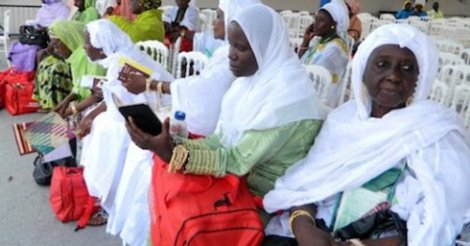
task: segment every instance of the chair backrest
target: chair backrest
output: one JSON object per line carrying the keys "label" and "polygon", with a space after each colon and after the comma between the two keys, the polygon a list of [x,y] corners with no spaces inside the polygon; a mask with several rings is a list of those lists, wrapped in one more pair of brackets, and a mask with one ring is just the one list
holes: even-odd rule
{"label": "chair backrest", "polygon": [[395,22],[396,19],[394,15],[392,14],[381,14],[380,16],[380,20],[383,20]]}
{"label": "chair backrest", "polygon": [[308,27],[310,25],[314,22],[314,20],[313,16],[307,15],[301,15],[300,17],[299,34],[298,32],[299,36],[297,37],[303,37],[305,33],[305,31]]}
{"label": "chair backrest", "polygon": [[464,64],[464,60],[460,57],[457,55],[453,53],[443,52],[439,52],[439,72],[441,68],[446,65],[460,65]]}
{"label": "chair backrest", "polygon": [[327,69],[322,66],[316,65],[304,65],[304,67],[310,78],[314,84],[315,89],[319,96],[322,101],[326,104],[327,104],[328,100],[328,96],[329,88],[332,83],[332,77],[330,73]]}
{"label": "chair backrest", "polygon": [[11,32],[10,27],[11,14],[11,10],[9,9],[4,12],[3,29],[3,36],[7,38],[8,38]]}
{"label": "chair backrest", "polygon": [[361,14],[357,14],[357,16],[360,20],[361,22],[362,32],[360,40],[364,40],[369,34],[372,30],[372,24],[379,19],[373,16],[368,13],[359,13]]}
{"label": "chair backrest", "polygon": [[426,21],[418,20],[412,21],[410,20],[409,24],[415,27],[424,33],[427,34],[429,33],[429,23]]}
{"label": "chair backrest", "polygon": [[178,56],[180,52],[182,40],[182,37],[179,37],[175,42],[170,48],[169,57],[169,63],[170,69],[169,69],[174,77],[176,77],[177,70]]}
{"label": "chair backrest", "polygon": [[[457,86],[456,87],[456,88],[451,105],[451,109],[456,110],[457,113],[463,117],[464,117],[464,120],[467,120],[468,114],[470,103],[470,85],[466,84],[462,84]],[[466,122],[466,126],[468,127],[469,122]]]}
{"label": "chair backrest", "polygon": [[337,105],[340,105],[354,98],[354,97],[351,86],[352,65],[352,60],[350,59],[347,66],[343,81],[341,85],[341,92],[339,100]]}
{"label": "chair backrest", "polygon": [[302,16],[310,16],[310,13],[307,11],[299,11],[299,13],[298,14]]}
{"label": "chair backrest", "polygon": [[448,98],[447,96],[446,105],[450,105],[457,92],[457,86],[463,84],[470,85],[470,66],[466,65],[445,65],[441,70],[439,74],[439,80],[445,82],[449,87]]}
{"label": "chair backrest", "polygon": [[430,99],[438,102],[446,106],[448,106],[446,101],[448,96],[449,91],[449,87],[446,83],[441,81],[438,79],[436,79],[433,83],[432,90],[430,95]]}
{"label": "chair backrest", "polygon": [[178,55],[177,71],[176,78],[188,77],[191,76],[196,75],[203,71],[205,67],[208,62],[208,59],[203,53],[199,52],[191,51],[193,52],[183,52]]}
{"label": "chair backrest", "polygon": [[164,44],[159,41],[155,40],[149,40],[151,41],[147,41],[139,42],[137,44],[141,51],[142,51],[148,55],[154,60],[162,65],[165,69],[169,70],[169,50]]}
{"label": "chair backrest", "polygon": [[439,50],[439,51],[453,53],[460,56],[464,49],[463,45],[459,43],[452,40],[444,39],[433,39],[434,44],[436,45]]}

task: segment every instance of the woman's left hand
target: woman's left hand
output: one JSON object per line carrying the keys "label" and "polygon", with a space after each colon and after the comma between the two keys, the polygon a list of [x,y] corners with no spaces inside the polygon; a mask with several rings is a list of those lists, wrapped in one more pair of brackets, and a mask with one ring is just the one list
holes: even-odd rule
{"label": "woman's left hand", "polygon": [[143,149],[147,149],[152,151],[158,155],[162,160],[168,163],[170,162],[173,150],[173,145],[171,137],[168,130],[169,128],[169,117],[164,122],[162,128],[162,132],[157,136],[153,136],[139,129],[135,124],[131,116],[126,123],[126,127],[131,138],[134,143],[139,147]]}

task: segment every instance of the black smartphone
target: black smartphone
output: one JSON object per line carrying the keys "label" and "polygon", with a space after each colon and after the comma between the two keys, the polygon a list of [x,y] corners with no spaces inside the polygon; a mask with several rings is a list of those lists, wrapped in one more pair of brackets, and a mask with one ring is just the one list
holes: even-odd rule
{"label": "black smartphone", "polygon": [[126,120],[127,122],[129,115],[133,120],[137,127],[143,131],[155,136],[160,134],[162,130],[162,124],[161,122],[149,106],[145,104],[135,104],[131,105],[128,105],[117,107]]}

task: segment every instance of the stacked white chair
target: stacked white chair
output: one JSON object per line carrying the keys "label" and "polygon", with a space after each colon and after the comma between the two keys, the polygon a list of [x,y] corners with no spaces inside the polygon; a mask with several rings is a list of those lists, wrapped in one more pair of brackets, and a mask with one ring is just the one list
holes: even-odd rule
{"label": "stacked white chair", "polygon": [[294,13],[288,14],[289,13],[281,15],[288,28],[289,32],[289,37],[294,38],[296,38],[300,36],[301,17],[298,13]]}
{"label": "stacked white chair", "polygon": [[446,100],[446,105],[450,105],[455,95],[457,86],[463,84],[470,85],[470,66],[466,65],[447,65],[442,68],[439,74],[439,79],[447,84],[449,88],[448,96]]}
{"label": "stacked white chair", "polygon": [[420,19],[416,20],[411,20],[410,19],[409,24],[415,27],[424,33],[427,34],[429,33],[429,23]]}
{"label": "stacked white chair", "polygon": [[312,16],[308,15],[300,15],[300,19],[299,32],[298,31],[299,36],[297,37],[303,37],[306,29],[314,22],[314,18]]}
{"label": "stacked white chair", "polygon": [[[208,59],[203,53],[199,52],[191,51],[193,52],[183,52],[178,55],[178,61],[177,65],[176,78],[179,78],[193,76],[198,74],[202,71],[203,71],[208,61]],[[185,72],[183,75],[182,72],[183,68],[185,68]],[[186,61],[185,66],[183,66],[183,61]]]}
{"label": "stacked white chair", "polygon": [[147,54],[148,55],[154,60],[159,63],[166,69],[170,72],[169,61],[169,50],[164,44],[159,41],[155,40],[150,40],[152,41],[146,41],[138,42],[137,45],[139,46],[140,50]]}
{"label": "stacked white chair", "polygon": [[391,21],[391,22],[395,22],[396,20],[395,16],[392,14],[381,14],[380,16],[380,20]]}
{"label": "stacked white chair", "polygon": [[327,69],[322,66],[316,65],[304,65],[304,67],[310,78],[314,84],[315,89],[319,96],[322,101],[326,104],[328,101],[328,94],[329,88],[332,82],[332,77],[330,73]]}
{"label": "stacked white chair", "polygon": [[216,11],[211,9],[204,9],[200,11],[200,14],[205,16],[205,29],[202,31],[210,31],[212,26],[213,21],[216,19],[217,15]]}
{"label": "stacked white chair", "polygon": [[0,43],[2,44],[3,48],[0,52],[2,52],[4,55],[5,60],[7,65],[10,66],[10,63],[8,59],[8,54],[9,44],[10,36],[9,38],[10,32],[10,20],[11,10],[9,9],[4,12],[3,30],[3,34],[4,35],[0,36]]}
{"label": "stacked white chair", "polygon": [[449,90],[449,86],[444,82],[440,81],[441,80],[436,79],[433,84],[431,93],[430,95],[430,99],[440,103],[446,106],[448,106],[446,101],[448,97]]}
{"label": "stacked white chair", "polygon": [[372,24],[377,20],[378,20],[377,18],[368,13],[359,13],[361,14],[357,14],[357,16],[360,20],[361,22],[362,32],[360,40],[364,40],[369,34],[372,30]]}
{"label": "stacked white chair", "polygon": [[340,105],[354,98],[354,96],[352,92],[351,84],[352,66],[352,62],[351,59],[348,63],[344,77],[341,87],[341,92],[340,97],[338,103],[338,105]]}
{"label": "stacked white chair", "polygon": [[301,16],[310,16],[310,13],[307,11],[300,11],[298,14]]}

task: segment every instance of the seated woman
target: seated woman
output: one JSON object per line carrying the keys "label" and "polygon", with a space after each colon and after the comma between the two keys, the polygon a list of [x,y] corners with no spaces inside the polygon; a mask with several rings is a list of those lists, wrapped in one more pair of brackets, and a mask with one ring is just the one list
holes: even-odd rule
{"label": "seated woman", "polygon": [[406,19],[410,16],[412,15],[413,11],[412,5],[411,1],[407,0],[403,2],[403,9],[397,12],[396,16],[396,19]]}
{"label": "seated woman", "polygon": [[90,106],[91,104],[76,105],[70,103],[76,100],[81,101],[91,95],[91,90],[81,86],[81,80],[84,75],[92,75],[101,76],[105,74],[105,69],[101,66],[90,62],[83,47],[84,41],[83,34],[84,24],[74,21],[58,21],[49,27],[49,31],[51,39],[51,43],[54,48],[54,53],[56,54],[66,61],[70,66],[73,82],[73,90],[53,109],[64,118],[78,113]]}
{"label": "seated woman", "polygon": [[182,41],[180,51],[192,51],[193,46],[192,42],[194,33],[195,33],[198,21],[199,15],[198,9],[194,7],[189,5],[190,0],[175,0],[176,6],[167,10],[164,14],[164,18],[163,18],[165,29],[165,43],[169,48],[181,35]]}
{"label": "seated woman", "polygon": [[110,16],[109,19],[113,22],[122,30],[129,36],[134,43],[141,41],[152,40],[157,40],[163,42],[164,36],[164,27],[162,21],[162,11],[158,9],[161,5],[161,0],[130,0],[130,6],[131,12],[137,16],[133,21],[129,21],[128,17],[122,16]]}
{"label": "seated woman", "polygon": [[415,6],[415,8],[412,14],[411,15],[411,16],[426,17],[428,16],[427,12],[423,10],[423,6],[424,7],[422,3],[416,3]]}
{"label": "seated woman", "polygon": [[[155,62],[149,57],[141,53],[139,49],[132,42],[128,36],[109,20],[103,19],[87,23],[85,34],[85,48],[89,59],[107,68],[106,81],[102,88],[104,101],[84,117],[79,126],[79,130],[84,137],[81,162],[85,167],[84,176],[89,191],[92,196],[100,198],[102,207],[109,213],[108,232],[115,234],[121,232],[113,230],[119,214],[114,212],[120,204],[115,199],[118,193],[118,187],[121,182],[121,174],[131,175],[133,169],[142,168],[133,163],[124,166],[128,154],[137,155],[145,150],[128,151],[130,139],[125,128],[124,120],[113,99],[113,94],[119,98],[124,104],[132,104],[143,103],[147,104],[155,111],[158,103],[157,94],[148,91],[135,95],[130,93],[123,87],[119,77],[119,73],[122,67],[119,62],[121,58],[131,59],[136,62],[153,70],[152,79],[170,81],[174,78],[160,65]],[[127,194],[123,202],[131,206],[135,204],[132,198],[134,194]],[[140,179],[136,179],[134,184],[127,184],[136,186]],[[124,242],[131,243],[123,237]],[[126,186],[119,188],[126,190]],[[147,233],[143,239],[147,239]],[[151,155],[148,159],[150,164]]]}
{"label": "seated woman", "polygon": [[[410,25],[390,24],[378,28],[362,43],[353,61],[352,80],[354,98],[330,113],[313,147],[305,159],[293,166],[276,183],[275,189],[265,196],[264,205],[267,212],[286,211],[281,215],[274,218],[266,229],[267,234],[293,237],[293,245],[453,245],[456,235],[461,231],[465,216],[470,210],[470,190],[463,187],[469,187],[470,159],[470,148],[462,121],[455,112],[433,101],[427,99],[438,70],[438,52],[429,37]],[[280,243],[281,238],[266,238],[265,246],[275,242]]]}
{"label": "seated woman", "polygon": [[342,37],[345,37],[347,31],[349,26],[349,16],[347,8],[342,0],[334,0],[322,7],[317,13],[315,17],[315,22],[306,30],[304,38],[298,54],[302,63],[306,65],[311,64],[323,66],[332,74],[332,85],[329,86],[329,90],[327,96],[327,106],[335,108],[339,100],[342,79],[346,70],[349,57],[349,49],[347,43]]}
{"label": "seated woman", "polygon": [[[228,33],[228,25],[238,11],[246,7],[261,2],[258,0],[247,0],[243,1],[227,0],[221,0],[217,12],[217,17],[214,21],[214,29],[213,34],[215,39],[225,40],[225,45],[217,49],[200,75],[187,78],[178,79],[171,83],[160,81],[152,81],[151,87],[155,89],[160,88],[162,94],[171,94],[173,111],[181,111],[186,112],[186,121],[189,132],[198,135],[207,136],[214,132],[220,114],[222,98],[230,87],[235,78],[230,70],[229,61],[229,45],[226,37]],[[134,93],[140,93],[145,90],[146,78],[136,75],[126,75],[129,81],[126,84],[127,89]]]}
{"label": "seated woman", "polygon": [[360,37],[361,39],[362,29],[362,24],[360,20],[357,16],[360,10],[360,5],[358,1],[359,0],[348,0],[346,3],[348,10],[349,14],[350,22],[347,32],[348,32],[348,35],[354,39],[355,43],[359,42]]}
{"label": "seated woman", "polygon": [[[262,196],[273,188],[274,182],[283,173],[285,169],[305,155],[321,125],[325,112],[305,71],[300,64],[288,42],[288,32],[278,13],[263,4],[255,4],[240,11],[231,22],[228,29],[230,69],[237,78],[224,96],[219,122],[215,133],[202,140],[183,140],[175,146],[168,132],[169,122],[165,121],[162,133],[158,136],[154,137],[143,132],[131,121],[126,126],[133,141],[141,148],[152,150],[164,161],[171,164],[171,169],[189,174],[211,175],[218,177],[231,173],[240,176],[247,176],[248,186],[254,194]],[[190,158],[176,158],[181,161],[169,161],[174,157],[189,152]],[[155,186],[159,180],[152,179]],[[258,21],[253,23],[254,18]]]}
{"label": "seated woman", "polygon": [[100,15],[98,11],[95,7],[96,3],[95,5],[96,0],[74,0],[74,6],[78,8],[77,12],[73,15],[72,20],[75,21],[82,22],[80,23],[86,24],[89,22],[100,18]]}
{"label": "seated woman", "polygon": [[[47,27],[51,25],[54,21],[59,20],[67,19],[70,14],[70,9],[66,3],[61,0],[42,0],[43,5],[39,9],[37,13],[36,18],[33,22],[28,24],[35,26],[36,29],[47,31]],[[27,44],[23,44],[16,40],[11,46],[8,57],[12,65],[17,71],[26,72],[34,71],[36,67],[36,52],[44,52],[46,51],[40,51],[41,48],[46,48],[38,45]]]}

